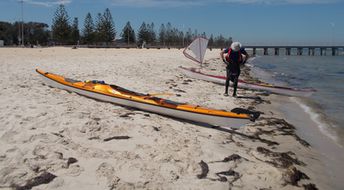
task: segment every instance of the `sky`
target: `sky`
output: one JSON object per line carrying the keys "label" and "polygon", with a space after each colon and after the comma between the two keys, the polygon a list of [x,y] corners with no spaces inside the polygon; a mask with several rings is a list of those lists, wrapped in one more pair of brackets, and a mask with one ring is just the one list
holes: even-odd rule
{"label": "sky", "polygon": [[[148,23],[154,23],[157,32],[161,25],[169,22],[178,29],[185,32],[190,28],[201,33],[205,32],[209,38],[211,33],[215,36],[222,35],[227,38],[232,37],[234,41],[238,41],[248,45],[344,45],[344,0],[23,0],[23,17],[25,22],[33,21],[46,23],[51,26],[53,16],[59,4],[64,4],[72,23],[73,17],[78,17],[81,31],[83,26],[85,15],[89,12],[95,21],[98,13],[103,13],[106,8],[109,8],[113,16],[118,38],[125,24],[129,21],[134,29],[137,30],[143,22]],[[0,21],[13,22],[21,20],[21,5],[18,0],[0,0]]]}

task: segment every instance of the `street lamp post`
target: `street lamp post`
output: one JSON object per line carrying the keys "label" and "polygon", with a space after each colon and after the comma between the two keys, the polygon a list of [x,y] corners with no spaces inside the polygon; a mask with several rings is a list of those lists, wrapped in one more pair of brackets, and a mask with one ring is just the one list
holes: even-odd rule
{"label": "street lamp post", "polygon": [[331,33],[331,45],[334,46],[334,39],[335,41],[334,36],[334,32],[335,24],[333,21],[331,24],[331,30],[332,28]]}
{"label": "street lamp post", "polygon": [[129,34],[130,36],[129,32],[129,28],[126,30],[128,30],[127,34],[128,42],[128,47],[129,45]]}
{"label": "street lamp post", "polygon": [[24,42],[24,26],[23,11],[23,6],[24,0],[20,0],[21,6],[21,20],[22,18],[21,23],[21,44],[23,47],[25,43]]}
{"label": "street lamp post", "polygon": [[182,45],[184,49],[184,23],[183,25],[183,32]]}

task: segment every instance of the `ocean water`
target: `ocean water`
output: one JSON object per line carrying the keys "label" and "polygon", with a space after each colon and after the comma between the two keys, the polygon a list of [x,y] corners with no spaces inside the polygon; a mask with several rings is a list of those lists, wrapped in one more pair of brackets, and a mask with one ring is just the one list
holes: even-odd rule
{"label": "ocean water", "polygon": [[253,67],[252,72],[259,78],[266,82],[282,85],[286,85],[300,88],[311,87],[317,90],[312,96],[295,100],[296,102],[300,104],[302,109],[309,114],[311,118],[318,126],[321,132],[331,138],[342,146],[344,146],[344,63],[344,56],[311,56],[306,55],[302,56],[257,56],[249,65]]}

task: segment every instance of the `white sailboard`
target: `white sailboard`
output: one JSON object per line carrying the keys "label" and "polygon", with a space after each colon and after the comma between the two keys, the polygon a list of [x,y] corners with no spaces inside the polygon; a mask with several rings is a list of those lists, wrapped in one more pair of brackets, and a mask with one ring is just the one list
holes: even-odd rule
{"label": "white sailboard", "polygon": [[186,57],[198,63],[202,66],[204,59],[208,43],[209,40],[205,38],[201,37],[197,37],[191,44],[184,49],[183,53],[185,56]]}

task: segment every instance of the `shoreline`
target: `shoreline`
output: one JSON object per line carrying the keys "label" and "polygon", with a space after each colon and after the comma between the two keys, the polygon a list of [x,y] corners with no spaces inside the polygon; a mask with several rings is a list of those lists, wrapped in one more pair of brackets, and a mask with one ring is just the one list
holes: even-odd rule
{"label": "shoreline", "polygon": [[[276,104],[273,108],[277,112],[281,112],[284,118],[288,119],[290,123],[297,127],[297,134],[311,144],[312,147],[318,152],[318,156],[321,161],[326,167],[323,171],[326,175],[322,176],[325,178],[329,178],[327,183],[334,189],[341,189],[344,187],[340,178],[344,175],[344,168],[342,165],[342,160],[344,160],[344,152],[342,136],[342,130],[337,128],[324,114],[318,105],[308,98],[293,97],[283,98],[283,96],[272,95],[272,102]],[[277,81],[272,81],[273,83]]]}
{"label": "shoreline", "polygon": [[317,130],[323,135],[328,136],[326,137],[334,143],[332,144],[336,144],[338,147],[343,148],[343,143],[339,136],[340,131],[336,131],[336,125],[327,120],[325,115],[315,108],[310,105],[309,104],[308,100],[291,97],[290,100],[292,102],[299,105],[299,106],[305,113],[314,124],[318,126]]}
{"label": "shoreline", "polygon": [[[315,149],[317,157],[321,163],[317,164],[323,164],[322,173],[317,176],[318,180],[329,186],[325,189],[340,189],[344,187],[341,180],[341,176],[344,176],[344,168],[341,163],[344,158],[344,149],[338,136],[335,129],[332,129],[320,113],[317,113],[311,105],[308,105],[308,99],[300,97],[291,97],[280,95],[271,94],[267,99],[271,102],[271,105],[260,105],[261,109],[267,110],[271,109],[273,113],[279,115],[279,117],[283,118],[296,127],[296,134],[309,143],[311,147]],[[251,68],[247,75],[255,78],[255,72],[251,72]],[[264,78],[262,79],[273,83],[280,82],[273,80],[272,82],[270,78]],[[263,69],[258,72],[265,72]]]}
{"label": "shoreline", "polygon": [[[259,188],[286,189],[300,189],[309,188],[332,189],[331,184],[326,183],[326,174],[317,174],[328,167],[319,162],[318,153],[296,134],[297,129],[286,121],[287,117],[271,108],[272,97],[253,91],[238,89],[238,95],[246,98],[223,97],[223,86],[183,76],[177,69],[181,65],[191,67],[195,65],[182,56],[182,50],[137,50],[52,48],[42,49],[4,49],[0,52],[1,84],[4,89],[1,95],[1,103],[0,122],[4,124],[0,131],[0,187],[30,187],[36,179],[43,178],[47,180],[37,185],[42,189],[86,189],[138,188],[144,189],[161,188],[196,189],[222,189],[235,188],[250,189]],[[176,94],[166,99],[229,110],[238,107],[265,112],[257,121],[237,130],[221,131],[214,128],[203,127],[180,120],[97,101],[61,90],[45,86],[34,71],[35,67],[78,80],[103,80],[141,93],[172,92]],[[224,66],[219,64],[218,51],[214,50],[206,55],[208,69],[223,73]],[[113,136],[129,136],[127,140],[109,140]]]}
{"label": "shoreline", "polygon": [[[309,112],[310,117],[314,120],[324,133],[332,138],[337,140],[337,142],[343,146],[344,132],[341,128],[342,119],[340,113],[341,113],[340,109],[336,110],[337,107],[341,109],[342,105],[340,100],[341,94],[341,87],[337,87],[334,85],[330,85],[337,83],[334,81],[341,80],[340,75],[336,75],[336,70],[340,70],[341,57],[323,57],[319,58],[303,56],[305,57],[269,56],[259,57],[259,55],[254,64],[253,69],[258,76],[264,78],[266,82],[270,80],[273,84],[282,82],[285,83],[290,84],[298,88],[302,88],[313,87],[317,89],[317,91],[309,97],[298,99],[298,102],[305,111],[305,112]],[[327,64],[329,62],[333,62],[331,69],[327,72],[331,72],[330,76],[318,82],[316,71]],[[297,69],[297,65],[305,63],[304,67]],[[307,68],[309,69],[309,73],[307,73]]]}
{"label": "shoreline", "polygon": [[341,163],[344,157],[343,148],[335,142],[329,137],[324,135],[316,125],[318,124],[313,121],[309,114],[304,111],[299,104],[292,100],[292,96],[287,98],[276,95],[270,95],[269,100],[271,101],[271,105],[260,105],[259,107],[264,110],[272,110],[273,115],[283,118],[289,123],[295,127],[295,133],[302,139],[309,143],[311,150],[305,151],[309,154],[294,149],[301,158],[307,160],[308,165],[305,169],[308,173],[306,174],[311,174],[317,183],[323,185],[322,188],[319,184],[320,189],[341,189],[343,186],[341,178],[344,174],[344,168]]}

